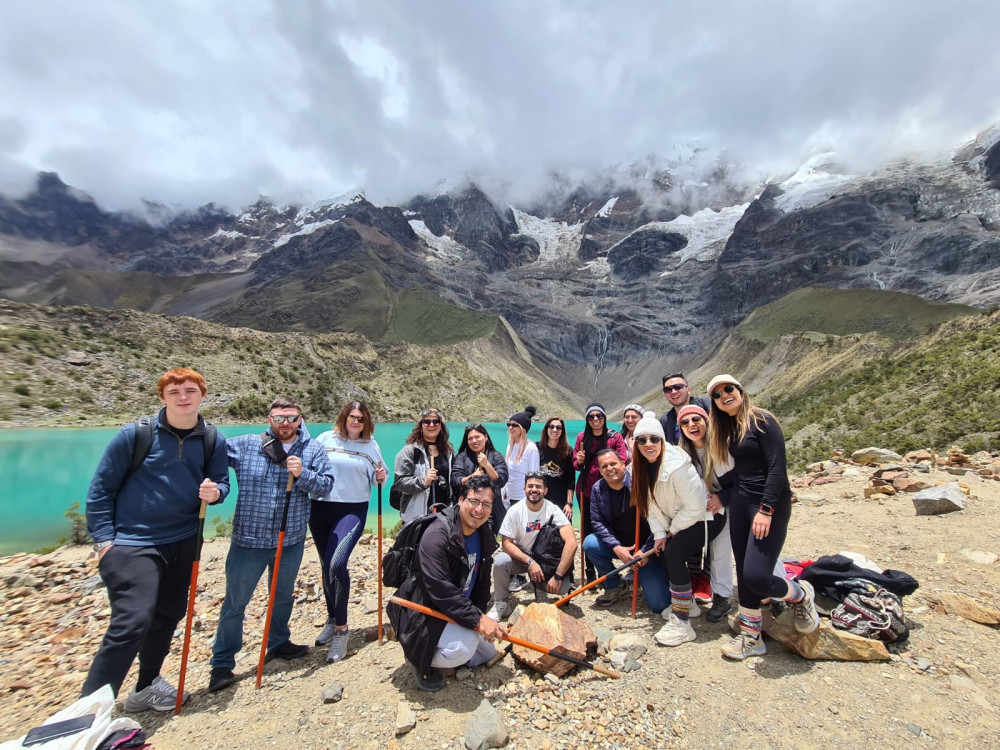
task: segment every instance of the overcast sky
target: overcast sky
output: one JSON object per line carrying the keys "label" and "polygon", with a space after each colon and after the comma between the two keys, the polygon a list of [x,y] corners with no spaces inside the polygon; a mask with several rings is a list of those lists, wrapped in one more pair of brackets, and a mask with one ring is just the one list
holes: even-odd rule
{"label": "overcast sky", "polygon": [[141,197],[188,207],[212,200],[238,208],[265,194],[286,202],[317,199],[361,186],[376,203],[397,203],[420,193],[461,185],[469,177],[518,201],[540,190],[553,170],[576,175],[654,154],[668,160],[697,145],[713,152],[723,147],[747,169],[765,173],[792,167],[819,150],[832,149],[853,169],[909,154],[944,151],[1000,120],[1000,3],[926,0],[700,2],[548,0],[497,2],[458,0],[248,0],[244,2],[97,0],[7,0],[0,29],[0,191],[10,194],[30,183],[36,170],[52,170],[111,209],[135,206]]}

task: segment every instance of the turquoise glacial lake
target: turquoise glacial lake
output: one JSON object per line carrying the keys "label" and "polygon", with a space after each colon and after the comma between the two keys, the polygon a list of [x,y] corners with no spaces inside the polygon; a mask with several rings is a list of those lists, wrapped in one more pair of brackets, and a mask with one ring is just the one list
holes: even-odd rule
{"label": "turquoise glacial lake", "polygon": [[[0,508],[3,512],[3,522],[0,526],[0,555],[36,550],[54,544],[69,534],[70,524],[65,515],[67,508],[76,500],[83,508],[92,475],[108,443],[118,428],[87,429],[56,428],[47,429],[0,430]],[[394,458],[412,429],[412,424],[383,423],[377,425],[375,434],[390,473],[383,491],[383,529],[391,528],[398,520],[398,513],[388,506],[388,487],[393,479],[392,471]],[[223,506],[210,507],[206,525],[206,536],[213,536],[214,522],[231,518],[238,490],[231,471],[233,490]],[[504,423],[485,423],[497,449],[503,452],[506,445],[506,429]],[[264,430],[264,425],[222,426],[218,427],[226,437]],[[458,448],[466,422],[448,424],[453,447]],[[373,489],[367,526],[374,530],[377,524],[377,492]],[[583,421],[568,421],[570,442],[583,426]],[[327,424],[309,424],[309,430],[314,436],[330,428]],[[533,439],[539,439],[542,425],[534,423],[528,436]]]}

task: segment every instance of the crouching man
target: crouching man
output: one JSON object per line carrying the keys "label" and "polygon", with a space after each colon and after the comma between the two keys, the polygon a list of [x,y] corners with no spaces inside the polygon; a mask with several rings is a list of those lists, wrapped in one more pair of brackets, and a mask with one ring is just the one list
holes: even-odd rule
{"label": "crouching man", "polygon": [[423,533],[415,558],[420,574],[411,576],[395,594],[399,597],[432,608],[454,620],[455,624],[390,603],[387,612],[408,662],[414,670],[418,690],[433,692],[443,689],[445,682],[438,669],[464,666],[474,667],[489,661],[497,652],[491,642],[507,634],[498,622],[484,615],[490,596],[490,563],[497,545],[488,524],[495,499],[493,488],[488,477],[472,477],[466,484],[457,505],[445,508]]}
{"label": "crouching man", "polygon": [[[547,602],[549,594],[564,594],[569,591],[572,580],[569,576],[577,546],[572,526],[562,510],[552,502],[545,499],[546,487],[544,477],[540,472],[528,472],[525,477],[525,501],[511,505],[501,527],[502,551],[493,562],[495,602],[488,616],[499,621],[509,616],[513,608],[508,598],[510,582],[513,575],[527,573],[534,587],[536,602]],[[546,555],[547,550],[534,550],[535,543],[543,528],[551,522],[558,530],[561,552],[555,569],[546,572],[539,557],[551,558],[555,555]]]}

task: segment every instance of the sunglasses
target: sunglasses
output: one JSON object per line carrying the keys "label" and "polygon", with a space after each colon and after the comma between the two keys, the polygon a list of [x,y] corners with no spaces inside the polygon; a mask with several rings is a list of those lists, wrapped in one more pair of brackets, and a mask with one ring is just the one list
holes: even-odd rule
{"label": "sunglasses", "polygon": [[684,384],[674,384],[676,385],[663,386],[663,392],[666,393],[678,392],[688,387],[688,385]]}
{"label": "sunglasses", "polygon": [[467,433],[471,431],[476,431],[484,433],[487,432],[481,423],[474,424],[468,425],[463,429]]}
{"label": "sunglasses", "polygon": [[522,426],[515,422],[511,422],[507,424],[508,429],[509,428],[519,428]]}
{"label": "sunglasses", "polygon": [[635,444],[642,446],[648,443],[654,445],[660,444],[662,439],[658,436],[654,435],[648,436],[640,436],[635,439]]}
{"label": "sunglasses", "polygon": [[355,423],[359,423],[363,424],[366,421],[364,416],[348,415],[347,420]]}
{"label": "sunglasses", "polygon": [[294,424],[298,422],[301,416],[302,415],[294,415],[290,416],[280,415],[270,415],[268,418],[276,424],[282,424],[286,422],[292,424]]}
{"label": "sunglasses", "polygon": [[422,419],[420,423],[424,426],[438,426],[442,424],[442,421],[439,419]]}
{"label": "sunglasses", "polygon": [[605,419],[605,416],[600,414],[591,414],[586,417],[587,421],[600,421]]}
{"label": "sunglasses", "polygon": [[738,389],[736,385],[732,384],[727,384],[720,390],[716,390],[711,393],[712,399],[718,399],[723,395],[723,391],[726,394],[731,394]]}
{"label": "sunglasses", "polygon": [[690,424],[698,424],[702,422],[704,418],[699,415],[694,416],[681,420],[680,425],[682,426],[686,426]]}
{"label": "sunglasses", "polygon": [[484,511],[488,512],[492,510],[493,504],[490,502],[484,501],[477,499],[466,497],[465,500],[471,508],[475,508],[482,507]]}
{"label": "sunglasses", "polygon": [[563,427],[561,425],[557,425],[553,424],[554,425],[549,425],[547,429],[550,430],[555,431],[559,431],[559,432],[563,431]]}

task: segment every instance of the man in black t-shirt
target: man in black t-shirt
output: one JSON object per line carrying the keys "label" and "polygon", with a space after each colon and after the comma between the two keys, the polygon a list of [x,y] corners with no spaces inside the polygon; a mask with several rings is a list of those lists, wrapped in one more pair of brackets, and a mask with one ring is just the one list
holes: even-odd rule
{"label": "man in black t-shirt", "polygon": [[671,407],[661,415],[660,420],[667,442],[677,446],[679,439],[679,427],[677,423],[677,413],[683,407],[689,404],[696,404],[709,412],[710,404],[707,398],[692,395],[691,388],[682,372],[663,376],[663,389],[664,395]]}

